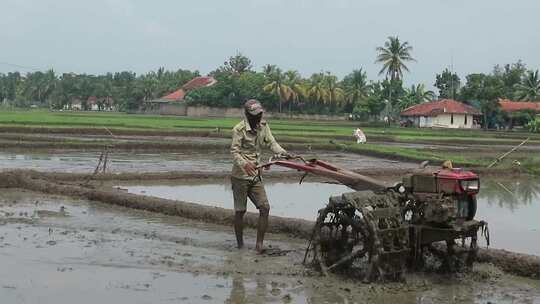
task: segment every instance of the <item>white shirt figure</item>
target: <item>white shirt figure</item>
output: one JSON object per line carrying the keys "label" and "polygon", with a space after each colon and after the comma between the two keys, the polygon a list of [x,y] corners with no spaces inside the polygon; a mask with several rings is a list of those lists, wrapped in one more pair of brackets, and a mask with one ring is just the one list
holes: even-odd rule
{"label": "white shirt figure", "polygon": [[356,129],[353,133],[354,136],[357,140],[357,144],[366,143],[366,137],[362,130],[360,128],[356,128]]}

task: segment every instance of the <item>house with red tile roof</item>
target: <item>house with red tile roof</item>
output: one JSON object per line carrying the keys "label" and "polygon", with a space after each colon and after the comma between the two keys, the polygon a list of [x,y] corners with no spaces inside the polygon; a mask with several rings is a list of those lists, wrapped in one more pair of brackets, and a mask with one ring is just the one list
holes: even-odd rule
{"label": "house with red tile roof", "polygon": [[471,106],[452,99],[442,99],[436,101],[428,102],[415,105],[405,109],[400,114],[402,121],[412,122],[413,125],[420,127],[456,128],[478,128],[477,120],[481,114],[479,110]]}
{"label": "house with red tile roof", "polygon": [[180,90],[175,91],[160,98],[161,100],[168,101],[175,101],[179,102],[183,100],[186,94],[186,92],[182,89],[178,89]]}
{"label": "house with red tile roof", "polygon": [[508,113],[512,113],[522,111],[529,111],[537,113],[535,114],[540,114],[540,102],[526,101],[514,101],[507,99],[499,99],[499,103],[502,111]]}
{"label": "house with red tile roof", "polygon": [[145,112],[168,115],[185,115],[186,110],[186,106],[184,102],[184,98],[188,92],[194,89],[212,86],[218,81],[211,76],[204,76],[202,77],[196,77],[186,83],[179,89],[160,98],[148,101],[145,102]]}
{"label": "house with red tile roof", "polygon": [[505,114],[504,117],[505,123],[507,128],[512,129],[515,127],[523,126],[536,116],[540,115],[540,102],[528,101],[514,101],[507,99],[499,99],[499,103],[501,111]]}
{"label": "house with red tile roof", "polygon": [[181,88],[162,97],[158,99],[152,102],[182,102],[186,94],[191,90],[204,87],[208,87],[214,85],[217,81],[213,77],[207,76],[202,77],[196,77],[189,81],[185,84]]}

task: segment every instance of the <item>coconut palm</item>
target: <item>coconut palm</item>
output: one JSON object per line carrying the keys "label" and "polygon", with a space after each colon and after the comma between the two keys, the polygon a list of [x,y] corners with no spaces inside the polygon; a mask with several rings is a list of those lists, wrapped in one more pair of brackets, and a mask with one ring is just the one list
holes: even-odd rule
{"label": "coconut palm", "polygon": [[516,97],[518,100],[529,101],[540,101],[540,78],[538,70],[534,71],[528,71],[527,75],[522,80],[522,81],[515,86],[516,90]]}
{"label": "coconut palm", "polygon": [[431,101],[435,98],[435,94],[434,92],[430,90],[426,90],[426,89],[424,84],[417,84],[416,86],[412,85],[410,90],[408,90],[408,93],[415,97],[418,101],[418,103]]}
{"label": "coconut palm", "polygon": [[298,102],[300,97],[304,98],[307,97],[307,91],[303,83],[300,74],[296,71],[290,70],[284,73],[286,85],[291,89],[291,94],[289,102],[289,113],[291,112],[292,102]]}
{"label": "coconut palm", "polygon": [[344,91],[341,87],[339,87],[338,81],[336,76],[332,75],[329,73],[327,73],[324,78],[324,84],[326,88],[327,92],[327,102],[332,105],[339,105],[345,100],[345,96]]}
{"label": "coconut palm", "polygon": [[318,102],[326,103],[327,99],[328,93],[325,86],[325,75],[321,72],[322,73],[317,73],[312,75],[310,79],[309,88],[307,92],[307,94],[313,101]]}
{"label": "coconut palm", "polygon": [[343,79],[343,83],[345,96],[346,101],[354,104],[367,97],[370,88],[367,82],[367,76],[365,72],[360,68],[359,70],[355,70],[350,74]]}
{"label": "coconut palm", "polygon": [[390,36],[383,46],[385,47],[377,47],[378,54],[375,62],[383,64],[383,66],[378,75],[386,74],[387,79],[389,77],[391,81],[398,80],[403,77],[403,71],[409,71],[409,70],[405,63],[409,61],[416,61],[410,54],[413,48],[409,44],[408,42],[400,42],[399,38]]}
{"label": "coconut palm", "polygon": [[420,103],[429,101],[433,99],[435,95],[434,91],[426,90],[424,84],[418,84],[416,85],[412,85],[410,89],[405,89],[405,93],[402,97],[398,99],[398,107],[402,110],[412,106]]}
{"label": "coconut palm", "polygon": [[269,83],[264,86],[263,89],[266,92],[273,94],[278,97],[279,101],[279,112],[282,113],[282,102],[290,99],[293,93],[292,89],[285,83],[285,77],[280,68],[276,68],[272,73],[268,75],[268,79]]}

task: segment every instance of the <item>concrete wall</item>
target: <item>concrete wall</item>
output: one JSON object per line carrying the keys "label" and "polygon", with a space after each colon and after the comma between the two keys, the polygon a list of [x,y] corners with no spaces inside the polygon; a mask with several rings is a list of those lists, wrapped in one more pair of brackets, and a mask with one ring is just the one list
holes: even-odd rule
{"label": "concrete wall", "polygon": [[[184,103],[178,103],[163,103],[148,105],[142,112],[147,114],[166,115],[182,116],[203,118],[206,117],[233,118],[240,118],[244,117],[243,109],[239,108],[223,108],[200,106],[188,106]],[[296,114],[290,115],[287,113],[281,113],[267,112],[264,117],[271,118],[281,118],[305,120],[346,120],[348,116],[344,115],[339,116],[335,115],[322,115]]]}
{"label": "concrete wall", "polygon": [[433,117],[427,116],[419,116],[409,117],[406,119],[412,120],[415,126],[422,127],[427,127],[450,128],[461,128],[466,129],[475,128],[479,127],[477,125],[473,125],[473,115],[455,114],[441,114]]}
{"label": "concrete wall", "polygon": [[185,104],[179,103],[167,103],[161,105],[159,110],[159,114],[163,115],[167,115],[186,116],[187,114],[187,108],[188,108]]}
{"label": "concrete wall", "polygon": [[[473,115],[455,114],[441,114],[433,118],[433,127],[456,128],[473,128]],[[467,119],[464,118],[467,116]]]}
{"label": "concrete wall", "polygon": [[188,106],[187,108],[186,115],[189,117],[209,117],[232,118],[236,118],[243,117],[243,110],[236,108],[219,108],[215,107],[197,106]]}

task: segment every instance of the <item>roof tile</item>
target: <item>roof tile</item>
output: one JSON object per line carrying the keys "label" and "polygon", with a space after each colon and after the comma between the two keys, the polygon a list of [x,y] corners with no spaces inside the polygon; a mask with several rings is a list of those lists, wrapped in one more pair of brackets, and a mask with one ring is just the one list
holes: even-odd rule
{"label": "roof tile", "polygon": [[402,116],[435,116],[443,113],[462,114],[480,115],[481,113],[478,109],[455,100],[451,99],[443,99],[441,100],[423,103],[409,107],[404,110],[399,114]]}

